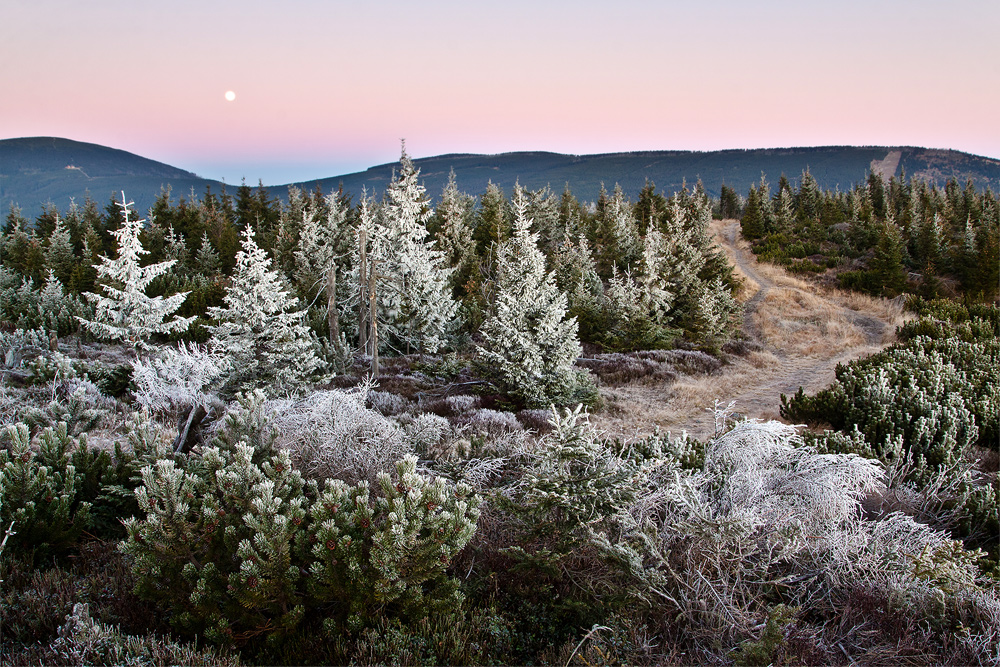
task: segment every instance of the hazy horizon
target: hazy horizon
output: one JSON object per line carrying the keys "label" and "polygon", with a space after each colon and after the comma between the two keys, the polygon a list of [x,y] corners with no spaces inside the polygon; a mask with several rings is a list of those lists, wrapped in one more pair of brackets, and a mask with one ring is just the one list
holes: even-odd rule
{"label": "hazy horizon", "polygon": [[14,1],[0,10],[0,53],[10,66],[0,72],[0,84],[8,101],[0,113],[0,129],[6,137],[55,136],[118,148],[214,179],[278,184],[356,172],[398,159],[401,137],[414,158],[453,153],[544,151],[575,154],[657,150],[711,150],[846,145],[904,145],[951,149],[1000,158],[1000,136],[994,124],[1000,96],[999,57],[991,29],[1000,22],[1000,4],[974,1],[948,5],[893,0],[873,6],[857,1],[818,5],[773,0],[752,5],[726,0],[699,4],[627,1],[610,8],[594,2],[505,3],[502,7],[473,2],[383,3],[373,6],[301,0],[281,4],[221,1],[208,5],[182,0],[165,7],[108,0],[86,3]]}

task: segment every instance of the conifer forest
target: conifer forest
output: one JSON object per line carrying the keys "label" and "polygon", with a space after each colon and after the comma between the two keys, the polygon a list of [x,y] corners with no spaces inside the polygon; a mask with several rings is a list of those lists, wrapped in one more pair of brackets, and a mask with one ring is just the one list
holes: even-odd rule
{"label": "conifer forest", "polygon": [[[808,171],[712,198],[699,183],[665,194],[649,182],[634,202],[612,183],[596,192],[496,187],[469,195],[453,172],[443,192],[428,193],[405,150],[383,194],[290,190],[284,201],[254,187],[180,194],[164,189],[150,210],[138,211],[124,194],[31,212],[10,208],[0,236],[0,662],[6,665],[607,665],[1000,665],[1000,204],[994,191],[952,181],[943,186],[875,173],[845,191],[822,190]],[[703,427],[641,411],[636,405],[669,405],[690,399]],[[816,385],[817,348],[854,335],[853,351],[827,355],[829,376]],[[727,392],[738,385],[774,406],[773,414],[756,413]],[[753,378],[801,368],[802,382],[768,385]],[[837,320],[818,303],[840,303]]]}

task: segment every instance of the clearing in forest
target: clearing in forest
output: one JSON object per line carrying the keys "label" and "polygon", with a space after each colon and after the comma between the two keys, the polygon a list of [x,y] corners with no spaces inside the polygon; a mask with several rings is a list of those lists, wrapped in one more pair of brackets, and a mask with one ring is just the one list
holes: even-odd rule
{"label": "clearing in forest", "polygon": [[791,276],[780,266],[758,263],[741,235],[738,220],[714,221],[711,231],[744,283],[739,297],[745,308],[742,327],[747,351],[710,374],[680,375],[675,381],[653,384],[643,381],[600,389],[606,406],[592,417],[592,423],[607,434],[629,438],[651,432],[654,426],[677,433],[684,430],[700,440],[715,434],[715,419],[708,410],[718,400],[723,406],[735,400],[734,411],[750,418],[779,419],[780,394],[792,395],[801,387],[810,394],[831,384],[836,366],[880,350],[895,341],[895,328],[904,321],[900,302],[827,288]]}

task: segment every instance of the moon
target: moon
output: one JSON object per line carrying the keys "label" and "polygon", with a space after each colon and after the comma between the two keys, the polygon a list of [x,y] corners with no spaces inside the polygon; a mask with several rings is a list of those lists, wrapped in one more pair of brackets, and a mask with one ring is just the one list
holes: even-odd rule
{"label": "moon", "polygon": [[224,96],[227,101],[232,102],[236,99],[236,95],[235,92],[230,90],[226,92]]}

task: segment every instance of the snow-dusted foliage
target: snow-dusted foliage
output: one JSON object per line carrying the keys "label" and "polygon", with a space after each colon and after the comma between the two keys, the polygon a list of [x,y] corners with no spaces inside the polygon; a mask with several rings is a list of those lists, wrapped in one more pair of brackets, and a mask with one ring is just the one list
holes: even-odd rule
{"label": "snow-dusted foliage", "polygon": [[732,430],[713,441],[706,451],[704,469],[704,482],[710,490],[711,506],[716,517],[724,516],[734,521],[744,521],[747,528],[758,529],[766,523],[778,530],[792,528],[814,535],[829,529],[838,529],[847,521],[859,519],[860,499],[869,493],[883,488],[880,462],[853,455],[818,454],[802,446],[796,428],[776,422],[739,422]]}
{"label": "snow-dusted foliage", "polygon": [[475,199],[459,191],[453,169],[449,175],[449,179],[441,195],[436,211],[440,223],[435,239],[437,249],[442,252],[445,265],[453,268],[450,278],[453,289],[462,286],[456,282],[467,278],[476,261],[476,257],[471,220]]}
{"label": "snow-dusted foliage", "polygon": [[[648,603],[666,606],[671,616],[690,624],[706,637],[737,637],[752,630],[762,596],[779,586],[788,604],[812,605],[821,599],[843,600],[852,591],[864,591],[893,600],[903,595],[909,605],[942,620],[952,614],[965,618],[974,629],[964,640],[994,653],[1000,645],[1000,606],[995,598],[976,586],[976,562],[982,553],[964,552],[957,541],[897,513],[876,519],[864,519],[861,503],[867,495],[884,491],[882,464],[855,455],[821,454],[801,444],[796,428],[775,422],[742,421],[707,445],[703,468],[686,473],[667,461],[646,468],[653,473],[633,484],[638,491],[629,506],[594,527],[588,540],[604,562],[613,563],[633,581],[628,586],[634,596]],[[581,584],[598,587],[609,585],[609,579],[580,573]],[[954,596],[951,611],[936,602],[944,599],[945,591]]]}
{"label": "snow-dusted foliage", "polygon": [[102,256],[101,262],[96,268],[104,295],[89,293],[84,294],[95,308],[94,320],[79,318],[81,322],[91,333],[100,338],[124,342],[134,348],[145,347],[150,335],[184,331],[194,322],[195,317],[165,319],[177,310],[187,297],[187,292],[166,297],[148,297],[144,291],[154,279],[170,270],[177,260],[173,260],[142,266],[139,259],[150,252],[143,248],[139,238],[144,220],[134,218],[122,192],[122,206],[124,219],[121,229],[112,232],[117,242],[117,257],[113,259]]}
{"label": "snow-dusted foliage", "polygon": [[304,322],[305,311],[301,308],[297,298],[289,294],[280,275],[270,268],[272,262],[254,240],[253,230],[248,226],[244,234],[242,249],[236,256],[237,263],[231,286],[225,297],[225,307],[209,308],[209,315],[219,323],[211,327],[213,348],[229,358],[232,372],[227,385],[239,387],[266,387],[271,394],[278,394],[297,391],[303,384],[324,372],[324,364],[317,355],[317,341]]}
{"label": "snow-dusted foliage", "polygon": [[322,208],[307,206],[303,207],[298,246],[294,252],[295,270],[295,279],[301,293],[311,300],[319,294],[328,280],[328,274],[338,257],[347,250],[347,209],[338,193],[334,193],[324,198]]}
{"label": "snow-dusted foliage", "polygon": [[379,298],[389,327],[402,344],[432,354],[442,347],[457,310],[457,305],[452,298],[449,277],[451,270],[446,267],[443,253],[429,241],[426,223],[431,214],[424,187],[418,183],[419,173],[403,148],[400,170],[387,188],[381,217],[385,225],[384,263],[380,271],[384,287]]}
{"label": "snow-dusted foliage", "polygon": [[94,312],[91,306],[73,294],[67,294],[63,284],[52,270],[48,270],[44,285],[39,288],[31,277],[26,279],[0,265],[0,318],[12,323],[19,329],[31,329],[40,327],[61,335],[67,335],[80,329],[79,317],[92,317]]}
{"label": "snow-dusted foliage", "polygon": [[181,343],[177,348],[169,347],[162,350],[157,356],[132,361],[132,381],[135,386],[135,397],[140,404],[155,410],[179,409],[202,405],[207,405],[213,401],[214,391],[228,371],[230,361],[216,350],[212,350],[194,343],[187,344]]}
{"label": "snow-dusted foliage", "polygon": [[280,401],[269,404],[268,408],[276,411],[273,424],[277,432],[276,446],[290,450],[293,459],[306,476],[313,479],[337,478],[351,484],[364,479],[374,483],[378,473],[392,470],[394,463],[412,452],[413,448],[402,429],[375,410],[365,407],[365,394],[368,388],[364,387],[351,393],[338,390],[316,392],[296,402]]}
{"label": "snow-dusted foliage", "polygon": [[[313,614],[323,619],[324,630],[336,637],[396,615],[419,619],[431,612],[452,610],[461,600],[457,582],[449,577],[445,568],[475,533],[480,501],[467,486],[417,474],[415,456],[406,456],[375,476],[374,485],[365,480],[351,486],[339,479],[328,479],[321,485],[304,479],[295,466],[289,452],[276,444],[277,429],[265,415],[263,394],[259,392],[245,398],[241,409],[231,413],[211,444],[183,460],[162,459],[141,469],[141,484],[134,493],[141,513],[123,522],[129,536],[118,547],[130,556],[139,594],[163,602],[178,628],[203,632],[205,637],[220,644],[239,636],[269,635],[277,641],[301,625],[314,632]],[[322,425],[336,422],[328,402],[317,418]]]}
{"label": "snow-dusted foliage", "polygon": [[55,225],[44,251],[45,267],[51,274],[55,274],[62,283],[66,283],[72,275],[77,262],[71,237],[70,231],[61,217],[56,214]]}
{"label": "snow-dusted foliage", "polygon": [[567,229],[553,256],[553,269],[557,285],[567,296],[569,309],[577,312],[595,306],[599,303],[603,288],[589,244],[585,235],[578,233],[574,238]]}
{"label": "snow-dusted foliage", "polygon": [[407,435],[415,447],[423,451],[439,445],[443,440],[451,436],[451,427],[447,418],[431,413],[423,413],[414,418],[412,422],[405,427]]}
{"label": "snow-dusted foliage", "polygon": [[642,244],[639,236],[638,225],[634,217],[631,204],[627,200],[621,187],[617,183],[610,199],[603,189],[598,203],[598,226],[597,233],[600,243],[599,264],[603,275],[609,275],[613,266],[629,269],[637,264],[642,253]]}
{"label": "snow-dusted foliage", "polygon": [[489,369],[504,390],[534,405],[543,405],[568,391],[575,380],[573,364],[581,351],[575,318],[566,319],[567,301],[565,294],[559,291],[552,273],[546,271],[544,258],[537,246],[537,235],[531,232],[532,221],[526,217],[527,199],[524,190],[518,186],[515,190],[513,205],[515,213],[513,237],[500,245],[497,254],[496,298],[492,314],[480,328],[484,343],[476,350],[485,367]]}

